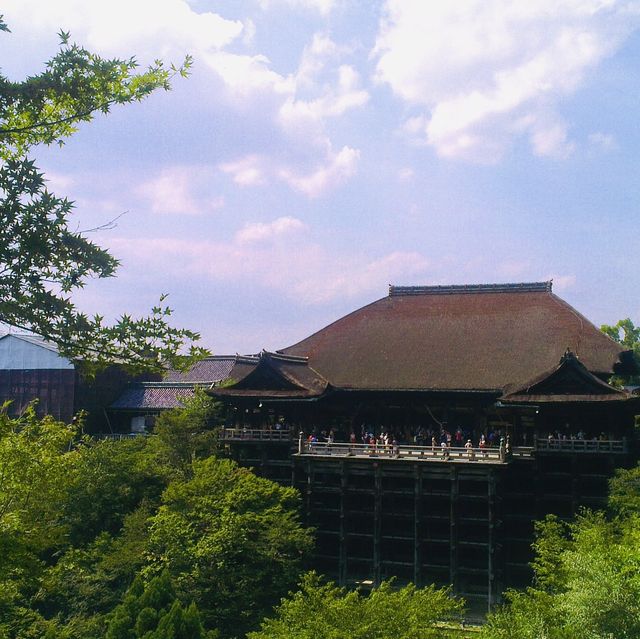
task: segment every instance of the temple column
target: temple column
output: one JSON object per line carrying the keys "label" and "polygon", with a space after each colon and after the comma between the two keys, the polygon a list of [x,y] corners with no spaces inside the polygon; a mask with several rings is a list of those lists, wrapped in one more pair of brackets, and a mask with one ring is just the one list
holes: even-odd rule
{"label": "temple column", "polygon": [[346,501],[346,496],[348,484],[348,469],[347,462],[342,461],[340,471],[340,498],[339,531],[339,582],[342,586],[346,583],[347,567],[347,553],[346,516],[347,512]]}
{"label": "temple column", "polygon": [[413,563],[414,563],[414,584],[419,587],[421,582],[421,566],[422,562],[421,543],[422,496],[423,488],[422,467],[418,464],[414,464],[414,519],[413,523],[414,551]]}
{"label": "temple column", "polygon": [[458,560],[458,547],[457,542],[458,538],[457,521],[459,505],[458,504],[458,497],[459,491],[457,470],[454,463],[450,463],[450,528],[449,551],[449,580],[453,588],[454,594],[458,591],[457,587],[458,583],[458,572],[457,568]]}
{"label": "temple column", "polygon": [[382,505],[382,473],[381,464],[374,462],[374,504],[373,557],[373,565],[374,585],[379,585],[382,579],[381,552]]}

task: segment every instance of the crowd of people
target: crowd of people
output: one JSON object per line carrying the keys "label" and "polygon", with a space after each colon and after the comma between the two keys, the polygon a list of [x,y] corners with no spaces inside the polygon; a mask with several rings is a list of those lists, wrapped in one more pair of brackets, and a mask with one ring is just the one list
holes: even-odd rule
{"label": "crowd of people", "polygon": [[409,432],[383,428],[376,429],[363,424],[358,433],[352,429],[347,437],[335,429],[314,431],[305,436],[306,440],[311,447],[318,443],[328,445],[336,443],[348,443],[371,453],[399,454],[401,446],[413,446],[430,449],[433,455],[439,454],[444,460],[450,457],[452,449],[464,449],[469,459],[475,459],[477,452],[482,455],[487,449],[497,448],[506,454],[510,452],[510,437],[501,429],[490,429],[477,435],[472,431],[466,431],[460,427],[450,430],[444,422],[437,428],[419,427]]}

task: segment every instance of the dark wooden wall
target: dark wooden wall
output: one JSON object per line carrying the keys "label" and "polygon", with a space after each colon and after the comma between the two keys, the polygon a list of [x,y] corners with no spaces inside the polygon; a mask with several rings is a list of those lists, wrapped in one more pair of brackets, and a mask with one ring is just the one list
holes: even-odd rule
{"label": "dark wooden wall", "polygon": [[30,402],[37,399],[37,415],[42,416],[49,414],[62,421],[70,422],[74,412],[75,386],[75,371],[62,369],[42,369],[22,370],[0,370],[0,402],[10,400],[9,415],[16,416],[21,414]]}

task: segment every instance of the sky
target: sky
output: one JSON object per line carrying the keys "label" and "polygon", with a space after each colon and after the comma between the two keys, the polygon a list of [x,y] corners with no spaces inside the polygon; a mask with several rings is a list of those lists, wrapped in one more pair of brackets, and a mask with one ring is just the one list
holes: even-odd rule
{"label": "sky", "polygon": [[116,279],[92,281],[76,300],[88,313],[144,315],[167,292],[175,324],[201,332],[202,344],[218,355],[285,348],[355,309],[387,295],[388,286],[542,281],[553,278],[553,290],[598,325],[629,317],[640,323],[640,244],[637,213],[640,196],[640,2],[616,0],[219,0],[3,0],[1,10],[12,33],[0,35],[1,72],[15,81],[40,71],[59,47],[58,31],[70,31],[72,40],[106,57],[136,57],[142,68],[157,58],[179,64],[187,53],[195,59],[189,79],[175,78],[170,92],[159,91],[141,103],[119,107],[83,126],[63,147],[38,148],[33,152],[52,192],[75,201],[72,228],[92,229],[117,218],[114,228],[89,234],[122,261]]}

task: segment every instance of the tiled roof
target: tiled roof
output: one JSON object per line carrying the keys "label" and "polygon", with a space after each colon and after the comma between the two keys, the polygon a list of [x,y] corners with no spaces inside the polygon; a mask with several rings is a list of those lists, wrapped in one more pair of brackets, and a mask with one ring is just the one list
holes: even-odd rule
{"label": "tiled roof", "polygon": [[164,378],[164,381],[171,382],[219,382],[227,378],[236,361],[236,356],[212,356],[199,361],[188,370],[183,372],[174,370],[168,371]]}
{"label": "tiled roof", "polygon": [[113,409],[126,409],[135,410],[139,409],[158,410],[177,408],[184,406],[184,401],[194,396],[194,385],[175,385],[158,383],[154,384],[150,383],[142,383],[130,387],[124,391],[122,395],[109,407]]}
{"label": "tiled roof", "polygon": [[436,287],[391,287],[390,295],[353,312],[298,343],[279,352],[308,357],[310,366],[334,387],[347,389],[432,390],[489,390],[499,392],[508,385],[520,385],[556,365],[567,348],[576,353],[589,371],[603,375],[612,373],[622,354],[621,346],[610,339],[568,304],[552,293],[550,281],[527,284],[510,284]]}
{"label": "tiled roof", "polygon": [[263,351],[258,358],[242,358],[238,363],[238,367],[232,370],[230,377],[237,380],[234,385],[213,390],[211,394],[218,397],[241,396],[303,399],[317,397],[323,394],[328,387],[327,381],[313,369],[309,366],[307,358]]}
{"label": "tiled roof", "polygon": [[188,370],[183,372],[174,370],[168,371],[163,380],[159,382],[139,382],[128,387],[109,408],[116,410],[159,410],[183,407],[185,399],[193,397],[195,387],[208,388],[228,378],[231,371],[237,360],[243,360],[238,356],[212,356],[201,360]]}

